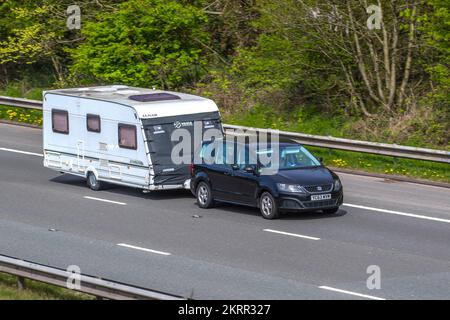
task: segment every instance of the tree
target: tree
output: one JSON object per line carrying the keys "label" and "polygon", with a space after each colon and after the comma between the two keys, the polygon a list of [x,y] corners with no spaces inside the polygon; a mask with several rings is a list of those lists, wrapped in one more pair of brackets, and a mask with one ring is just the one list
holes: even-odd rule
{"label": "tree", "polygon": [[432,9],[429,14],[423,17],[424,21],[424,25],[421,31],[425,32],[427,49],[423,54],[427,56],[432,56],[434,59],[426,59],[425,62],[427,70],[431,75],[434,83],[433,92],[438,100],[444,103],[449,114],[448,106],[450,103],[449,90],[450,92],[450,2],[445,0],[430,0],[428,3]]}
{"label": "tree", "polygon": [[[260,0],[261,17],[256,22],[262,34],[256,47],[242,51],[245,63],[240,59],[236,60],[240,63],[238,68],[243,76],[256,65],[261,68],[256,75],[260,81],[274,82],[278,75],[289,81],[291,89],[300,88],[300,93],[305,96],[332,99],[334,106],[337,101],[345,102],[348,108],[355,110],[367,117],[371,117],[378,113],[392,116],[412,103],[411,91],[419,80],[415,78],[418,68],[414,61],[418,51],[417,27],[419,14],[423,7],[416,1],[377,0],[375,9],[379,10],[379,28],[368,29],[368,20],[371,14],[366,11],[371,5],[365,0],[327,1],[297,0],[274,1],[270,0]],[[264,65],[270,65],[272,69],[278,59],[278,70],[268,70]],[[269,77],[261,80],[262,70],[268,72]],[[265,58],[265,63],[258,59]],[[274,53],[271,58],[270,51]],[[285,74],[280,74],[281,69]]]}
{"label": "tree", "polygon": [[98,14],[98,21],[86,23],[82,30],[85,41],[70,53],[74,63],[71,69],[75,77],[89,81],[100,82],[113,82],[144,86],[158,85],[164,88],[171,88],[194,83],[206,62],[202,54],[209,41],[208,35],[202,26],[208,22],[206,15],[200,8],[188,3],[171,0],[132,0],[119,5],[116,11],[111,14]]}
{"label": "tree", "polygon": [[[67,53],[67,49],[75,47],[82,39],[78,30],[70,31],[66,26],[68,6],[74,3],[70,0],[26,0],[22,1],[8,0],[0,5],[1,18],[0,31],[0,66],[12,65],[16,67],[42,63],[51,65],[57,81],[64,82],[66,70],[65,65],[69,63]],[[108,6],[100,0],[82,0],[77,2],[81,8],[83,21],[88,21],[94,18],[97,12],[101,11],[105,14],[113,9],[113,5],[120,1],[108,1]]]}

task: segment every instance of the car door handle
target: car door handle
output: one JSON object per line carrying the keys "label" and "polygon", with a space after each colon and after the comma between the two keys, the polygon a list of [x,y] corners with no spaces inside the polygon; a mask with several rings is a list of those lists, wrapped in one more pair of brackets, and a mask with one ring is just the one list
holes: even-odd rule
{"label": "car door handle", "polygon": [[232,172],[224,172],[224,175],[232,175]]}

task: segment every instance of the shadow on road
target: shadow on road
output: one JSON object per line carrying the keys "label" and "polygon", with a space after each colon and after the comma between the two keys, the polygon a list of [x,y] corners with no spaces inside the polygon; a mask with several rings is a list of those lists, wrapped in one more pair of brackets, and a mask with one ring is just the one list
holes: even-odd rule
{"label": "shadow on road", "polygon": [[[136,188],[121,186],[108,183],[104,183],[104,188],[101,190],[108,193],[113,193],[135,197],[146,199],[155,200],[166,200],[170,199],[191,198],[195,201],[194,197],[189,190],[182,189],[174,190],[166,190],[152,191],[149,193],[143,193],[140,189]],[[62,175],[49,180],[50,181],[63,184],[68,185],[85,188],[87,192],[90,191],[86,184],[86,179],[76,176],[68,174],[64,174]]]}
{"label": "shadow on road", "polygon": [[[325,214],[320,211],[302,212],[282,212],[279,219],[288,220],[307,220],[320,219],[337,218],[343,216],[347,214],[347,210],[340,209],[337,213],[333,214]],[[233,213],[244,214],[255,216],[261,216],[259,209],[257,208],[226,203],[222,203],[218,202],[213,209],[218,209],[222,211],[231,212]]]}

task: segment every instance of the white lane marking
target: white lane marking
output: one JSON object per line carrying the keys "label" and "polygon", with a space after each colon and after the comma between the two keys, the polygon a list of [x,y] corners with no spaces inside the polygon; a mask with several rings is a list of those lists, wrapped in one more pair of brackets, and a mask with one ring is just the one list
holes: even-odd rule
{"label": "white lane marking", "polygon": [[303,238],[311,240],[320,240],[320,238],[308,236],[298,234],[290,233],[287,232],[270,229],[263,229],[263,231],[275,233],[284,235],[296,237]]}
{"label": "white lane marking", "polygon": [[450,223],[450,220],[441,218],[433,217],[402,212],[390,210],[376,208],[359,205],[344,203],[343,205],[345,206],[357,208],[366,210],[384,212],[382,213],[387,213],[391,214],[404,216],[428,220],[442,222],[446,223]]}
{"label": "white lane marking", "polygon": [[378,300],[387,300],[384,298],[377,297],[375,296],[367,295],[350,291],[338,289],[336,288],[325,286],[321,286],[318,288],[327,290],[352,295],[357,296],[369,299]]}
{"label": "white lane marking", "polygon": [[125,247],[133,249],[142,251],[147,252],[163,255],[167,255],[165,256],[171,255],[171,253],[160,251],[150,249],[136,246],[130,245],[123,243],[119,243],[118,246]]}
{"label": "white lane marking", "polygon": [[23,154],[27,155],[31,155],[36,156],[43,157],[43,154],[36,153],[25,151],[18,150],[14,149],[4,148],[0,148],[1,151],[5,151],[10,152]]}
{"label": "white lane marking", "polygon": [[84,196],[85,199],[95,200],[98,201],[110,203],[114,204],[123,205],[127,205],[125,204],[127,203],[114,201],[98,198],[88,196]]}

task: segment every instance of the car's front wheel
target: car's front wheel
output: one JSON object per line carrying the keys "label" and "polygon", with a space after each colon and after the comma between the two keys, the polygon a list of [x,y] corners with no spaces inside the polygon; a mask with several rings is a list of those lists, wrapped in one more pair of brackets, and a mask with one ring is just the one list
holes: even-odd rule
{"label": "car's front wheel", "polygon": [[202,181],[197,185],[196,194],[197,202],[200,208],[208,208],[212,207],[214,203],[212,195],[211,188],[209,184],[203,181]]}
{"label": "car's front wheel", "polygon": [[261,195],[260,200],[260,210],[263,217],[263,218],[268,219],[275,219],[279,217],[279,212],[277,204],[275,200],[272,195],[268,192],[265,192]]}

